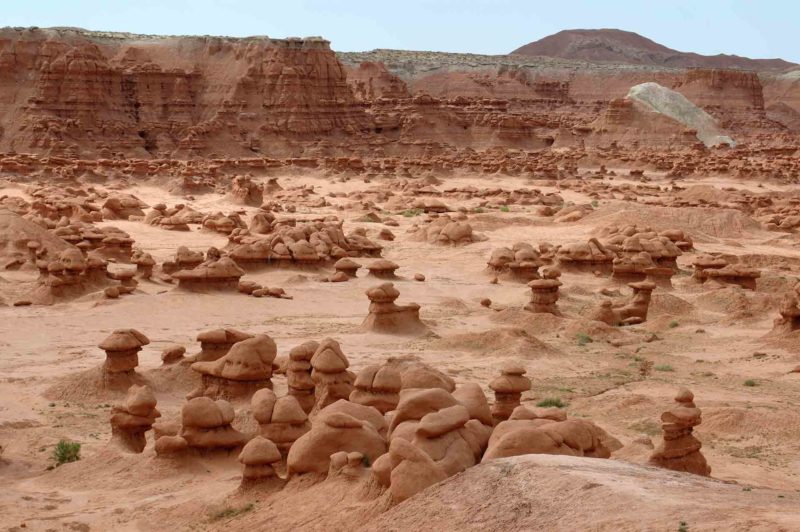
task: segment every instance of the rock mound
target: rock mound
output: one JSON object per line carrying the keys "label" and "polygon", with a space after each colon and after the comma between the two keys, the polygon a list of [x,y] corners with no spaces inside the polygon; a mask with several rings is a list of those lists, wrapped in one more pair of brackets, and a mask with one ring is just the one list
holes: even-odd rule
{"label": "rock mound", "polygon": [[644,522],[650,530],[675,530],[681,521],[717,530],[751,529],[757,521],[760,530],[775,530],[791,528],[798,517],[796,505],[781,492],[767,489],[744,492],[741,485],[618,461],[568,456],[526,455],[485,462],[424,490],[370,522],[363,530],[408,530],[421,529],[444,530],[641,530]]}

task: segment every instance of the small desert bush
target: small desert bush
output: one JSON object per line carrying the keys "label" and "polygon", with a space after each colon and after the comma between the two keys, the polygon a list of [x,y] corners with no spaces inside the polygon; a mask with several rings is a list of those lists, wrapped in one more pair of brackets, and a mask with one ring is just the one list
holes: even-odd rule
{"label": "small desert bush", "polygon": [[750,387],[754,387],[758,385],[758,384],[755,380],[751,379],[747,379],[749,380],[744,381],[744,386]]}
{"label": "small desert bush", "polygon": [[552,407],[563,408],[567,406],[567,403],[563,402],[560,398],[555,398],[549,397],[551,398],[546,398],[542,400],[537,403],[537,407]]}
{"label": "small desert bush", "polygon": [[502,212],[510,212],[510,208],[506,205],[503,205],[498,209]]}
{"label": "small desert bush", "polygon": [[679,326],[679,322],[678,322],[674,320],[672,321],[670,321],[668,325],[669,328],[676,328]]}
{"label": "small desert bush", "polygon": [[254,503],[249,503],[239,508],[226,508],[217,512],[213,513],[210,517],[210,521],[218,521],[224,519],[235,517],[253,510],[255,506]]}
{"label": "small desert bush", "polygon": [[674,369],[671,365],[667,364],[658,364],[660,365],[655,365],[654,368],[656,371],[667,372],[672,372],[675,370]]}
{"label": "small desert bush", "polygon": [[639,371],[641,378],[645,378],[649,377],[654,366],[654,364],[651,360],[641,359],[639,363]]}
{"label": "small desert bush", "polygon": [[80,458],[80,454],[81,444],[77,442],[73,442],[61,439],[55,447],[53,453],[53,458],[57,466],[64,465],[62,464],[78,461]]}
{"label": "small desert bush", "polygon": [[576,336],[576,340],[578,345],[580,346],[584,346],[589,343],[593,343],[593,340],[588,334],[584,333],[578,333]]}
{"label": "small desert bush", "polygon": [[409,218],[418,216],[422,214],[422,210],[420,209],[408,209],[404,211],[403,210],[402,215],[405,217]]}

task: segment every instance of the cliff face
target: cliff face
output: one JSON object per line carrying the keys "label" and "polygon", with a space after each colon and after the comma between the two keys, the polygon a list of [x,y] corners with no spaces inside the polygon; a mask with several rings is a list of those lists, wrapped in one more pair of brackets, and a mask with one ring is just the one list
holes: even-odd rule
{"label": "cliff face", "polygon": [[[599,64],[558,59],[381,50],[363,53],[335,54],[322,38],[274,40],[269,38],[167,37],[95,33],[71,29],[0,29],[0,153],[25,153],[87,159],[139,158],[144,159],[339,157],[422,157],[465,149],[510,148],[528,150],[580,145],[591,130],[591,145],[613,141],[634,144],[686,143],[682,133],[658,126],[645,137],[625,133],[613,100],[624,98],[631,86],[652,81],[677,91],[710,114],[738,140],[768,141],[774,136],[796,129],[795,120],[784,112],[765,112],[765,108],[785,100],[792,107],[799,101],[796,79],[717,69],[681,69],[644,66]],[[762,90],[761,80],[768,84],[768,98]],[[594,130],[598,123],[614,125]]]}
{"label": "cliff face", "polygon": [[357,66],[346,69],[347,81],[355,97],[360,101],[370,101],[382,98],[397,99],[408,98],[410,94],[406,83],[397,76],[389,72],[381,62],[363,62]]}
{"label": "cliff face", "polygon": [[689,69],[674,88],[698,105],[705,106],[723,106],[731,108],[741,108],[764,109],[764,98],[762,85],[757,73],[733,70],[711,69]]}
{"label": "cliff face", "polygon": [[275,152],[293,140],[311,140],[319,136],[351,135],[370,128],[366,114],[357,104],[347,84],[344,69],[323,39],[272,40],[265,38],[235,39],[206,37],[121,39],[95,36],[72,30],[4,30],[0,36],[0,86],[5,96],[0,104],[3,135],[0,139],[0,150],[74,152],[90,155],[107,156],[117,152],[142,156],[198,154],[216,151],[233,155],[257,154],[268,140]]}

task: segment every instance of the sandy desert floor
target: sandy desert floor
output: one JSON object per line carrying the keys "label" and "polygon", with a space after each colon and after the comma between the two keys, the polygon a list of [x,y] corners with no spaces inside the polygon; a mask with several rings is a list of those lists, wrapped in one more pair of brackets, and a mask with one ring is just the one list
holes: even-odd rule
{"label": "sandy desert floor", "polygon": [[[800,524],[800,373],[790,372],[800,364],[800,335],[770,336],[782,295],[791,289],[800,266],[800,243],[795,234],[768,232],[735,211],[699,207],[675,208],[601,199],[593,211],[576,222],[555,222],[552,216],[539,216],[534,206],[487,207],[475,213],[478,202],[440,196],[451,209],[466,207],[472,229],[488,238],[458,248],[414,241],[406,231],[423,217],[385,214],[398,222],[394,241],[382,241],[384,257],[399,264],[399,303],[419,303],[420,316],[431,332],[419,338],[363,333],[359,328],[370,305],[364,292],[378,282],[363,275],[343,284],[318,282],[319,271],[272,269],[249,271],[244,278],[284,289],[293,299],[255,298],[236,293],[189,293],[159,280],[141,281],[135,293],[112,301],[99,292],[50,306],[0,307],[0,478],[0,525],[7,530],[210,530],[258,527],[326,529],[391,526],[388,514],[373,522],[380,510],[331,492],[297,491],[295,498],[249,498],[236,493],[241,471],[235,456],[167,463],[154,455],[151,437],[143,455],[124,454],[110,445],[109,408],[122,397],[82,385],[81,374],[101,365],[105,354],[95,346],[115,328],[136,328],[152,341],[140,354],[138,371],[149,380],[164,419],[177,418],[189,387],[161,370],[161,349],[175,342],[196,353],[198,332],[223,327],[270,335],[277,343],[279,357],[308,339],[337,338],[353,370],[394,357],[419,359],[451,376],[457,383],[478,382],[491,400],[488,384],[505,360],[523,363],[534,387],[523,395],[523,404],[533,404],[545,398],[561,398],[571,418],[589,418],[623,443],[610,460],[644,464],[661,436],[660,417],[681,385],[692,390],[704,419],[695,431],[716,480],[735,483],[732,498],[720,503],[719,514],[746,515],[750,495],[762,512],[774,498],[784,515],[778,521],[787,531]],[[693,236],[695,249],[680,256],[672,290],[655,290],[646,323],[619,328],[586,319],[604,288],[629,293],[626,285],[587,273],[564,273],[558,306],[563,316],[525,312],[531,291],[523,284],[503,280],[493,285],[485,265],[493,249],[518,242],[563,244],[584,242],[604,225],[635,224],[659,230],[678,228]],[[120,227],[159,263],[172,257],[180,244],[199,251],[227,245],[226,236],[193,228],[190,232],[172,232],[137,221],[104,221],[97,225]],[[691,278],[691,263],[701,252],[739,256],[762,271],[755,291],[728,285],[700,285]],[[560,192],[566,202],[591,203],[589,195],[510,177],[492,182],[466,175],[447,178],[440,188],[459,186],[518,188],[535,186],[544,192]],[[363,226],[372,239],[386,225],[356,221],[364,214],[345,197],[328,197],[331,207],[299,208],[296,214],[333,215],[345,220],[345,230]],[[391,183],[280,175],[281,186],[312,184],[318,194],[361,191]],[[36,271],[0,271],[0,293],[7,302],[24,296],[36,281]],[[258,209],[232,204],[222,195],[207,194],[187,203],[199,211],[245,211],[249,219]],[[52,449],[61,438],[81,443],[81,460],[52,469]],[[137,185],[124,190],[149,204],[181,201],[155,185]],[[713,177],[682,182],[681,187],[754,189],[753,183]],[[9,182],[0,192],[26,198],[25,188]],[[339,512],[356,520],[320,520],[331,513],[335,501]],[[272,378],[279,396],[287,390],[284,376]],[[617,521],[598,528],[638,529]],[[641,376],[642,361],[653,361],[651,374]],[[679,496],[666,488],[661,496],[666,502]],[[689,523],[691,530],[715,527],[701,522]],[[240,411],[234,426],[248,425]],[[415,273],[424,273],[425,282],[414,281]],[[628,499],[611,497],[620,508]],[[552,529],[564,529],[565,522],[553,522]],[[503,529],[502,521],[484,529]],[[758,190],[785,190],[777,185]],[[492,307],[479,304],[488,297]]]}

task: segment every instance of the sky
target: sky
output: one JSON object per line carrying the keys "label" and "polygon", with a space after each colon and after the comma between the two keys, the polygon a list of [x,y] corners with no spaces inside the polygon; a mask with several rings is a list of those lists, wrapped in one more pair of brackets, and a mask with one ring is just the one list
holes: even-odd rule
{"label": "sky", "polygon": [[262,35],[279,38],[293,36],[324,36],[336,51],[362,51],[384,48],[490,54],[505,54],[522,45],[565,29],[614,28],[633,31],[671,48],[709,55],[727,53],[756,58],[780,58],[800,63],[797,34],[800,27],[800,2],[794,0],[476,0],[249,0],[0,0],[0,26],[74,26],[92,30],[123,31],[148,34],[249,36]]}

